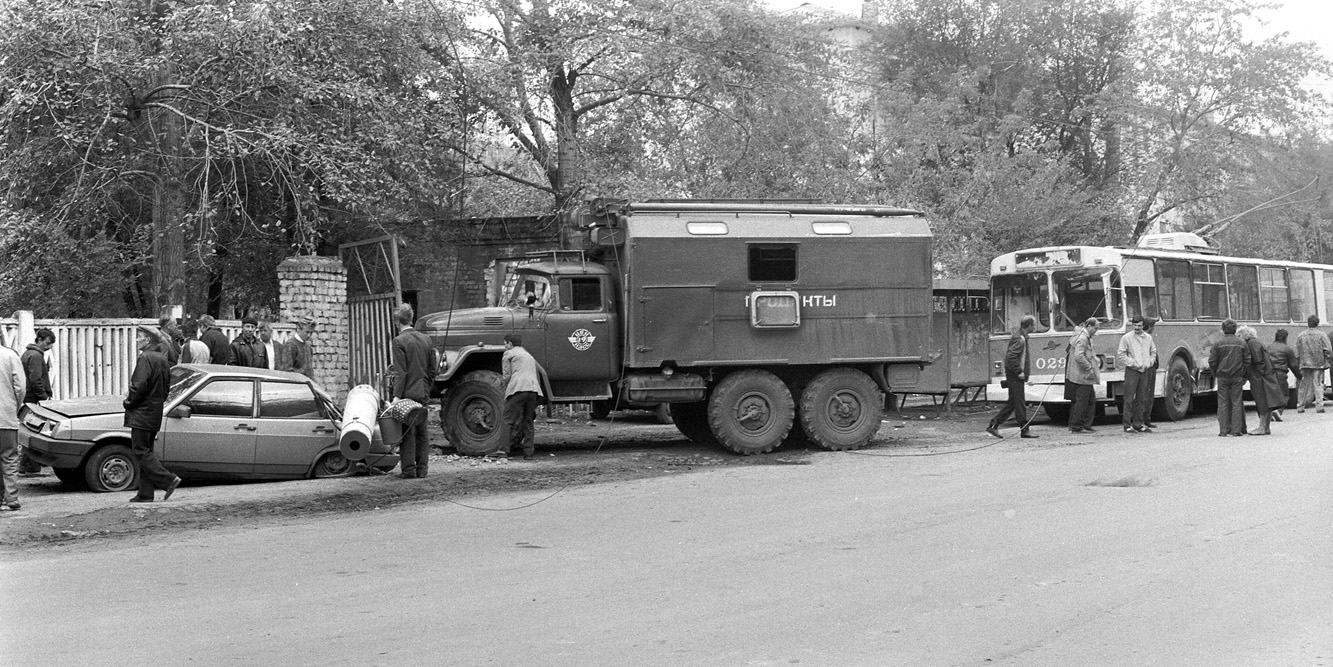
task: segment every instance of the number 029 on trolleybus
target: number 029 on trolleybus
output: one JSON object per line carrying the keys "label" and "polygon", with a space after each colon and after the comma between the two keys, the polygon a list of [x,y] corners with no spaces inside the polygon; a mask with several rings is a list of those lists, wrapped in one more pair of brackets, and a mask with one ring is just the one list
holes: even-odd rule
{"label": "number 029 on trolleybus", "polygon": [[1100,368],[1100,384],[1093,388],[1099,404],[1115,404],[1122,395],[1123,369],[1115,363],[1119,339],[1131,328],[1127,323],[1135,314],[1159,320],[1153,331],[1159,363],[1155,385],[1154,418],[1178,421],[1189,413],[1194,396],[1214,392],[1216,384],[1207,365],[1211,345],[1221,337],[1220,323],[1227,318],[1252,326],[1266,345],[1278,329],[1288,329],[1292,346],[1312,313],[1325,323],[1333,307],[1333,266],[1237,257],[1220,256],[1199,236],[1185,232],[1143,236],[1134,248],[1072,246],[1026,249],[999,256],[991,262],[992,319],[990,342],[991,376],[987,392],[991,400],[1004,400],[1003,359],[1007,341],[1024,315],[1034,315],[1038,324],[1030,335],[1031,375],[1026,386],[1027,401],[1041,404],[1052,419],[1066,419],[1070,406],[1063,393],[1068,344],[1076,326],[1095,316],[1100,325],[1091,342]]}

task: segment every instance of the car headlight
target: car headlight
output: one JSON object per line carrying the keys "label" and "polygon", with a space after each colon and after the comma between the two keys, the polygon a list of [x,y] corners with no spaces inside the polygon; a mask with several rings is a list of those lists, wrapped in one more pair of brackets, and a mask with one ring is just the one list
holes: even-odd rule
{"label": "car headlight", "polygon": [[71,436],[71,422],[66,420],[56,422],[52,422],[53,425],[51,429],[50,437],[55,438],[62,438],[69,439]]}

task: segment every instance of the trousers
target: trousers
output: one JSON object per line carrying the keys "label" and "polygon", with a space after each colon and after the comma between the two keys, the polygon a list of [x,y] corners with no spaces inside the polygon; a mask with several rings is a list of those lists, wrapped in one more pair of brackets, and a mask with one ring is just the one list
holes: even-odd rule
{"label": "trousers", "polygon": [[1006,381],[1008,392],[1008,401],[992,419],[988,425],[992,428],[997,428],[1012,416],[1020,427],[1022,432],[1026,433],[1030,429],[1025,400],[1026,395],[1025,388],[1025,381],[1013,375],[1006,375]]}
{"label": "trousers", "polygon": [[507,445],[511,450],[521,448],[526,456],[532,456],[535,450],[535,432],[534,423],[538,401],[538,396],[536,392],[524,391],[515,393],[505,398],[504,419],[508,434]]}
{"label": "trousers", "polygon": [[1319,410],[1324,410],[1324,390],[1323,379],[1324,369],[1312,368],[1302,368],[1300,380],[1298,382],[1298,398],[1297,407],[1302,410],[1313,404]]}
{"label": "trousers", "polygon": [[1239,435],[1245,432],[1245,415],[1243,403],[1243,389],[1246,377],[1217,377],[1217,415],[1219,426],[1219,435]]}
{"label": "trousers", "polygon": [[1093,422],[1095,411],[1095,393],[1092,385],[1074,384],[1074,399],[1069,418],[1069,425],[1070,429],[1090,428]]}
{"label": "trousers", "polygon": [[415,423],[404,424],[402,438],[399,445],[401,474],[414,476],[418,478],[424,478],[428,475],[429,458],[431,451],[426,421],[422,419]]}
{"label": "trousers", "polygon": [[1147,371],[1126,368],[1124,375],[1122,405],[1121,411],[1123,425],[1129,427],[1140,427],[1149,420],[1153,396],[1154,375]]}
{"label": "trousers", "polygon": [[138,497],[143,499],[152,500],[156,490],[165,490],[176,477],[161,464],[154,451],[155,441],[158,432],[154,430],[131,428],[131,451],[138,465]]}
{"label": "trousers", "polygon": [[19,464],[18,441],[18,431],[14,429],[0,429],[0,502],[7,504],[18,501],[17,493]]}

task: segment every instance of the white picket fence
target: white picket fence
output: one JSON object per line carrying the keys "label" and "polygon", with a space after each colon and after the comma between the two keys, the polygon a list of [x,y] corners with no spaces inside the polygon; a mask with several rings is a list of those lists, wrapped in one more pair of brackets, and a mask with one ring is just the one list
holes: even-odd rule
{"label": "white picket fence", "polygon": [[[128,392],[129,379],[137,356],[135,345],[135,327],[142,326],[157,327],[157,319],[33,319],[30,312],[22,311],[9,318],[0,318],[0,343],[22,354],[28,344],[35,340],[35,331],[40,328],[52,329],[57,341],[47,355],[54,400],[90,396],[122,395]],[[216,322],[231,340],[241,332],[241,323],[235,320]],[[283,342],[294,330],[294,325],[274,322],[274,339]]]}

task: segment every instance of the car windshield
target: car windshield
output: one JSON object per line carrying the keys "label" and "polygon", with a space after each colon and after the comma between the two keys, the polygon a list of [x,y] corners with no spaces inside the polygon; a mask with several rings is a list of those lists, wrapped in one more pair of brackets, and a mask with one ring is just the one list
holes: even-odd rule
{"label": "car windshield", "polygon": [[336,421],[341,421],[342,417],[341,409],[335,402],[330,395],[325,392],[320,386],[312,382],[310,385],[318,399],[324,406],[330,418]]}
{"label": "car windshield", "polygon": [[170,376],[170,387],[167,401],[170,402],[174,400],[187,390],[195,385],[198,379],[202,377],[204,373],[200,371],[181,366],[177,366],[172,368]]}

